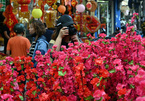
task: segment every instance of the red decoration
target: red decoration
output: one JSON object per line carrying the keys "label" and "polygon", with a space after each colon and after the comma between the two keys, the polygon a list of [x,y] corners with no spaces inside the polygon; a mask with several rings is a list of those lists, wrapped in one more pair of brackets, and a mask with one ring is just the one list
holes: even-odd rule
{"label": "red decoration", "polygon": [[4,23],[6,24],[10,31],[13,31],[13,28],[16,23],[18,23],[18,21],[12,11],[13,7],[10,5],[9,4],[6,8],[5,13],[4,11],[4,15],[6,19]]}
{"label": "red decoration", "polygon": [[91,22],[90,23],[86,23],[86,28],[88,31],[89,32],[93,33],[97,31],[99,30],[97,29],[99,29],[101,24],[100,23],[100,22],[97,17],[93,16],[92,15]]}
{"label": "red decoration", "polygon": [[72,0],[71,3],[71,4],[74,8],[76,6],[78,2],[76,0]]}
{"label": "red decoration", "polygon": [[21,4],[21,12],[28,12],[28,4],[32,1],[30,0],[17,0],[18,3]]}
{"label": "red decoration", "polygon": [[55,2],[55,0],[46,0],[46,3],[50,6],[52,6]]}

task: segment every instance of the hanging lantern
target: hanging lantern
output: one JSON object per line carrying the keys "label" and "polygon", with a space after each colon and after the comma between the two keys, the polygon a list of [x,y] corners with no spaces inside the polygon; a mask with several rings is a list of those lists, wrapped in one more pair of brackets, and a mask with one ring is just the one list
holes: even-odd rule
{"label": "hanging lantern", "polygon": [[21,4],[21,12],[28,12],[28,4],[32,1],[30,0],[17,0],[18,3]]}
{"label": "hanging lantern", "polygon": [[42,10],[40,9],[36,9],[36,8],[32,10],[32,16],[35,18],[40,18],[42,15]]}
{"label": "hanging lantern", "polygon": [[85,6],[83,4],[79,4],[76,6],[76,10],[81,13],[85,11]]}
{"label": "hanging lantern", "polygon": [[63,5],[61,5],[58,7],[58,11],[63,14],[65,13],[66,9],[67,8]]}

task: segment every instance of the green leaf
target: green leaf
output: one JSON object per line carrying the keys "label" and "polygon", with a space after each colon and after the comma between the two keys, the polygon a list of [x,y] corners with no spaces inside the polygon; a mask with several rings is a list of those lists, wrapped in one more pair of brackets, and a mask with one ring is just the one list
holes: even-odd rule
{"label": "green leaf", "polygon": [[113,69],[108,72],[110,73],[115,73],[116,71],[117,70]]}
{"label": "green leaf", "polygon": [[90,100],[94,99],[91,95],[83,99],[87,100],[92,101]]}
{"label": "green leaf", "polygon": [[10,89],[13,93],[14,90],[11,88]]}
{"label": "green leaf", "polygon": [[19,95],[19,98],[23,101],[24,100],[23,96]]}
{"label": "green leaf", "polygon": [[106,42],[102,41],[103,44],[106,44],[104,43]]}
{"label": "green leaf", "polygon": [[62,92],[62,89],[60,87],[59,92]]}
{"label": "green leaf", "polygon": [[45,87],[47,85],[43,82],[42,82]]}
{"label": "green leaf", "polygon": [[109,66],[107,63],[105,67],[106,69],[110,67]]}
{"label": "green leaf", "polygon": [[131,84],[130,84],[130,88],[133,88],[134,90],[135,86]]}
{"label": "green leaf", "polygon": [[133,61],[134,63],[133,59],[131,62],[128,63],[131,65],[133,65]]}
{"label": "green leaf", "polygon": [[97,74],[93,74],[94,77],[97,77]]}
{"label": "green leaf", "polygon": [[0,90],[1,92],[3,89],[3,87],[1,87]]}
{"label": "green leaf", "polygon": [[59,70],[64,69],[64,67],[59,67]]}
{"label": "green leaf", "polygon": [[125,58],[124,62],[128,62],[127,58],[126,60]]}
{"label": "green leaf", "polygon": [[15,78],[13,82],[16,82],[16,80]]}
{"label": "green leaf", "polygon": [[101,83],[97,83],[96,87],[97,85],[97,88],[100,84]]}
{"label": "green leaf", "polygon": [[51,64],[47,63],[47,67],[48,66]]}
{"label": "green leaf", "polygon": [[13,86],[16,86],[12,83],[14,82],[9,83]]}
{"label": "green leaf", "polygon": [[3,64],[3,62],[0,62],[1,67]]}
{"label": "green leaf", "polygon": [[24,68],[24,65],[21,65],[23,71]]}
{"label": "green leaf", "polygon": [[11,61],[10,64],[11,66],[13,63],[13,61]]}
{"label": "green leaf", "polygon": [[33,91],[32,93],[34,96],[37,92],[38,91]]}
{"label": "green leaf", "polygon": [[129,75],[129,78],[134,77],[133,75]]}
{"label": "green leaf", "polygon": [[100,77],[99,81],[101,81],[103,77]]}
{"label": "green leaf", "polygon": [[58,75],[60,76],[64,76],[66,74],[66,70],[63,74],[63,71],[58,71]]}

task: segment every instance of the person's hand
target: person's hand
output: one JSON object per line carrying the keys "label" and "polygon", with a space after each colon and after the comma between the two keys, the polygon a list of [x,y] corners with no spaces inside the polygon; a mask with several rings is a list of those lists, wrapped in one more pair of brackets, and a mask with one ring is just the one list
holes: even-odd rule
{"label": "person's hand", "polygon": [[71,40],[74,42],[80,42],[77,34],[71,36]]}
{"label": "person's hand", "polygon": [[61,27],[58,37],[61,38],[62,38],[68,35],[69,35],[69,31],[67,27],[63,27],[62,29]]}

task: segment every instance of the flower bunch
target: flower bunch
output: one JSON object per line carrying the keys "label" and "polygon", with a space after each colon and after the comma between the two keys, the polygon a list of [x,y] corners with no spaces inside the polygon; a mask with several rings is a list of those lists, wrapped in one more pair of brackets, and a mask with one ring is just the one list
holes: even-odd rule
{"label": "flower bunch", "polygon": [[35,61],[37,61],[37,65],[35,69],[33,66],[33,62],[31,61],[31,57],[15,57],[17,58],[6,57],[6,59],[0,61],[0,100],[17,101],[21,100],[32,101],[68,101],[104,101],[136,101],[145,100],[145,91],[144,87],[145,81],[145,39],[138,35],[132,30],[134,26],[127,25],[126,33],[122,34],[120,33],[110,39],[105,39],[106,35],[104,34],[98,34],[100,38],[96,41],[90,41],[86,43],[82,43],[80,44],[77,42],[69,44],[69,49],[64,46],[60,46],[62,51],[56,51],[56,46],[53,46],[53,48],[48,50],[46,54],[42,55],[40,51],[36,51]]}

